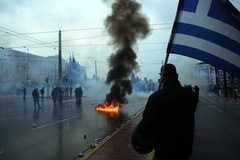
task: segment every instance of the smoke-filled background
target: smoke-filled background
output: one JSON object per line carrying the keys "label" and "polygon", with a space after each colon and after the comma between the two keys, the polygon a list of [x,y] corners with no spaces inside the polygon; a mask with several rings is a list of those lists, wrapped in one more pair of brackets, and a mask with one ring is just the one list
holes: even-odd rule
{"label": "smoke-filled background", "polygon": [[[96,84],[96,78],[92,78],[97,76],[101,82],[105,82],[107,73],[110,75],[107,59],[111,53],[115,54],[123,49],[123,39],[116,36],[112,37],[107,33],[106,28],[113,33],[123,33],[123,29],[111,30],[112,23],[107,23],[106,18],[111,12],[111,7],[112,3],[105,2],[118,2],[114,0],[106,0],[102,1],[90,0],[85,1],[73,0],[50,0],[46,1],[18,0],[0,0],[0,7],[1,24],[0,29],[0,67],[2,72],[0,88],[7,86],[2,83],[10,83],[8,80],[10,74],[8,68],[3,69],[2,64],[8,62],[4,59],[12,58],[6,52],[11,49],[34,55],[46,57],[50,56],[53,57],[58,54],[57,45],[58,47],[58,31],[62,30],[62,57],[67,61],[70,55],[74,54],[76,61],[82,66],[86,67],[87,79],[93,79],[95,80],[88,84],[83,94],[90,95],[99,96],[98,98],[100,103],[111,87],[117,79],[113,81],[114,77],[112,77],[107,80],[110,85],[104,85],[96,89],[100,83]],[[140,9],[148,19],[151,29],[151,33],[144,39],[140,40],[140,38],[144,38],[144,34],[139,34],[135,37],[137,42],[131,39],[130,48],[136,52],[139,71],[136,64],[134,71],[135,77],[140,79],[137,83],[133,85],[133,91],[142,91],[141,87],[144,83],[145,78],[153,80],[155,83],[159,78],[159,72],[166,55],[166,50],[177,9],[178,0],[165,1],[155,0],[148,1],[146,0],[135,0],[142,5]],[[175,64],[178,72],[180,81],[183,84],[189,84],[201,86],[208,86],[208,78],[204,75],[198,73],[195,68],[198,61],[194,59],[179,55],[174,54],[170,54],[169,63]],[[45,61],[52,65],[53,70],[45,70],[51,74],[54,80],[57,75],[57,63]],[[10,66],[16,66],[15,64],[23,62],[21,56],[15,56],[14,61],[10,60]],[[29,74],[33,74],[31,78],[37,78],[35,73],[36,65],[39,69],[38,62],[28,70]],[[230,0],[236,7],[240,9],[240,5],[234,0]],[[85,91],[91,88],[93,91],[88,94]],[[128,21],[128,25],[135,23],[134,21]],[[202,87],[199,94],[204,93]],[[113,71],[114,66],[109,66]],[[132,29],[137,29],[136,25]],[[41,82],[46,82],[44,78]],[[109,58],[110,61],[115,59]],[[133,94],[128,96],[129,99]],[[114,42],[114,46],[110,44]],[[65,63],[61,66],[65,67]],[[109,18],[113,17],[113,13],[110,17]],[[20,16],[21,18],[15,19]]]}
{"label": "smoke-filled background", "polygon": [[112,13],[107,17],[105,21],[105,25],[109,34],[111,35],[113,43],[117,49],[116,53],[112,54],[108,60],[109,64],[110,70],[107,75],[106,83],[112,85],[110,92],[106,97],[106,101],[110,102],[115,99],[118,103],[127,103],[126,94],[131,94],[132,90],[132,86],[129,77],[133,72],[133,71],[138,69],[137,56],[135,52],[132,48],[133,46],[139,38],[142,39],[146,37],[149,34],[150,30],[147,19],[144,15],[140,13],[141,5],[134,0],[116,0],[112,5]]}

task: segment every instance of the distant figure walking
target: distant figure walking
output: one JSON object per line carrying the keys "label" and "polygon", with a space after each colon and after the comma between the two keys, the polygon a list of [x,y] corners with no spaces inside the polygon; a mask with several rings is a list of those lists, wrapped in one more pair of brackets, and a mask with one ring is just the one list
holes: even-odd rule
{"label": "distant figure walking", "polygon": [[57,100],[59,100],[59,103],[62,104],[63,95],[63,91],[62,91],[61,87],[55,87],[52,91],[52,93],[51,94],[54,105],[56,104]]}
{"label": "distant figure walking", "polygon": [[70,87],[70,97],[72,97],[72,89],[74,88]]}
{"label": "distant figure walking", "polygon": [[83,93],[81,86],[79,88],[78,86],[75,90],[76,103],[79,104],[81,103],[81,100]]}
{"label": "distant figure walking", "polygon": [[45,91],[43,86],[41,90],[40,89],[41,97],[43,99]]}
{"label": "distant figure walking", "polygon": [[62,88],[60,87],[58,87],[58,96],[59,104],[62,104],[63,96],[64,92]]}
{"label": "distant figure walking", "polygon": [[23,99],[25,102],[26,96],[26,88],[24,86],[23,91]]}
{"label": "distant figure walking", "polygon": [[34,103],[34,107],[38,106],[38,108],[41,108],[39,102],[39,92],[37,88],[34,88],[32,92],[32,95]]}
{"label": "distant figure walking", "polygon": [[198,102],[199,100],[199,88],[196,84],[194,87],[194,93],[196,94],[197,100]]}
{"label": "distant figure walking", "polygon": [[58,97],[58,90],[56,86],[52,91],[51,94],[54,105],[55,105]]}

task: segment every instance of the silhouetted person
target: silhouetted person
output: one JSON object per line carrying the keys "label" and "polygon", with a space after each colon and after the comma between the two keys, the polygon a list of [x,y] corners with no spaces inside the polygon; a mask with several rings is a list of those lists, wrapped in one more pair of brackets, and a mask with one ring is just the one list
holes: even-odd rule
{"label": "silhouetted person", "polygon": [[83,94],[82,88],[81,87],[77,87],[76,89],[75,87],[75,91],[76,103],[79,104],[81,103],[81,99]]}
{"label": "silhouetted person", "polygon": [[[171,64],[166,64],[165,71],[162,76],[162,86],[159,90],[154,93],[150,95],[143,113],[143,117],[136,129],[142,139],[154,139],[155,144],[153,145],[153,149],[155,149],[155,156],[160,160],[186,160],[190,158],[192,154],[192,150],[195,124],[194,123],[194,114],[197,105],[197,101],[194,93],[183,87],[181,85],[179,81],[175,66]],[[138,139],[135,139],[135,147],[142,143],[144,147],[149,144],[146,142],[138,141]],[[161,71],[162,73],[163,68],[162,66]]]}
{"label": "silhouetted person", "polygon": [[51,94],[54,105],[55,105],[58,99],[60,105],[61,103],[62,105],[63,96],[63,92],[61,87],[55,87],[52,91],[52,93]]}
{"label": "silhouetted person", "polygon": [[196,85],[195,85],[193,90],[194,90],[195,95],[197,96],[197,100],[199,101],[199,87]]}
{"label": "silhouetted person", "polygon": [[45,91],[43,86],[40,91],[41,95],[42,100],[43,99]]}
{"label": "silhouetted person", "polygon": [[32,95],[34,103],[34,107],[36,107],[37,104],[38,108],[41,108],[39,102],[39,92],[37,88],[34,88],[32,92]]}
{"label": "silhouetted person", "polygon": [[56,87],[52,90],[51,94],[54,105],[55,105],[58,97],[58,88]]}
{"label": "silhouetted person", "polygon": [[72,89],[74,88],[70,87],[70,97],[72,97]]}
{"label": "silhouetted person", "polygon": [[61,87],[57,87],[58,89],[58,96],[59,104],[62,104],[63,96],[64,93]]}
{"label": "silhouetted person", "polygon": [[23,91],[23,99],[25,102],[26,96],[26,88],[24,86]]}

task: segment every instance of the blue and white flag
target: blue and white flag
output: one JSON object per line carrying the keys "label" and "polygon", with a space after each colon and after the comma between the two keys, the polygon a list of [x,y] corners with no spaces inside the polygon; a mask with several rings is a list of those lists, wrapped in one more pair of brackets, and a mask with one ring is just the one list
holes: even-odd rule
{"label": "blue and white flag", "polygon": [[238,10],[227,0],[180,0],[177,13],[175,22],[173,28],[171,37],[167,49],[167,53],[173,53],[187,56],[206,62],[235,76],[240,77],[240,14]]}

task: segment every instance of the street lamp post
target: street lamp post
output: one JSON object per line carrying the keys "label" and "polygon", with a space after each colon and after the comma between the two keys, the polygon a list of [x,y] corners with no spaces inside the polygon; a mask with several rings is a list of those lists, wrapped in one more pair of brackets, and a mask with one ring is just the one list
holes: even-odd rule
{"label": "street lamp post", "polygon": [[29,48],[25,46],[22,47],[27,49],[27,54],[28,52],[27,57],[27,68],[26,66],[27,72],[27,86],[29,84],[29,80],[28,69],[29,63],[28,65],[29,61],[29,58],[28,60],[29,56]]}

